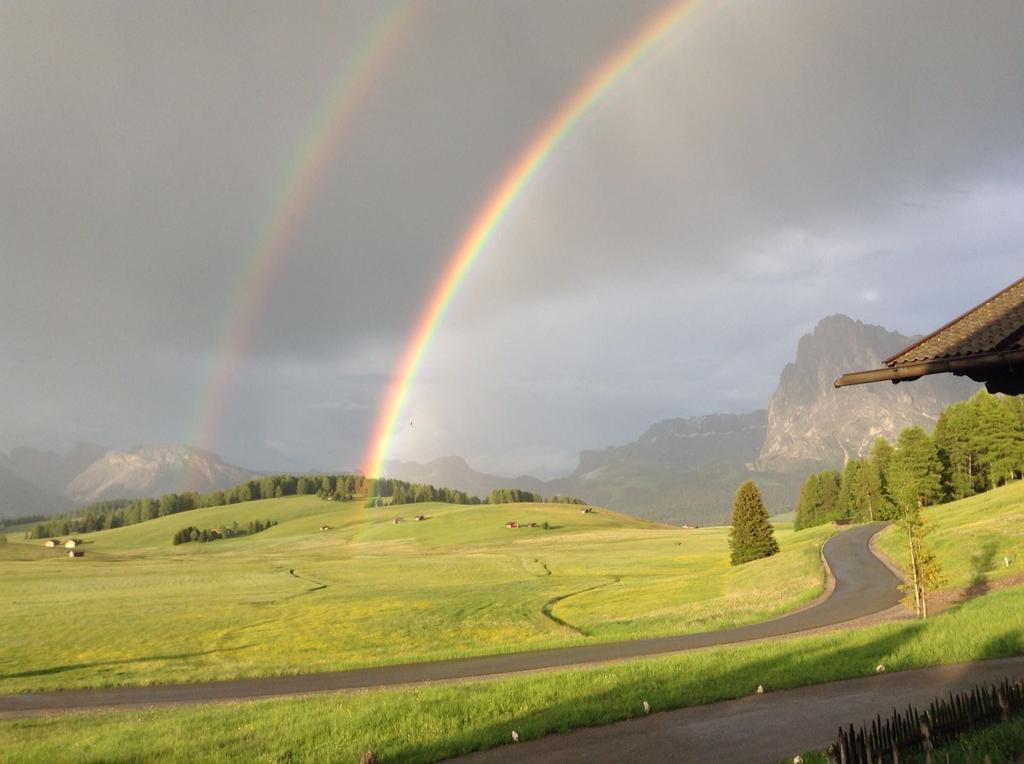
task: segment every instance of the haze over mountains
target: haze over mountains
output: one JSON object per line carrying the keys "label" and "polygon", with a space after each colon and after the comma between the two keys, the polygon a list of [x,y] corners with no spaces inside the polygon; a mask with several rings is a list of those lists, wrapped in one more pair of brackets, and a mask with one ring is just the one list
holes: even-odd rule
{"label": "haze over mountains", "polygon": [[14,449],[9,456],[0,455],[0,518],[32,514],[57,514],[82,504],[106,499],[154,497],[164,493],[192,490],[202,493],[229,487],[258,476],[258,473],[225,463],[217,455],[190,446],[168,445],[143,445],[127,451],[109,450],[96,444],[77,444],[68,454],[62,455],[51,452],[25,448]]}
{"label": "haze over mountains", "polygon": [[491,487],[515,486],[545,493],[569,493],[603,506],[657,520],[674,522],[725,523],[736,487],[746,479],[756,479],[772,512],[792,510],[804,479],[809,473],[864,455],[877,436],[894,440],[902,429],[915,423],[929,429],[947,404],[971,396],[980,386],[968,379],[945,375],[928,376],[909,385],[878,384],[836,391],[832,381],[845,371],[881,367],[883,360],[916,339],[837,314],[824,319],[799,341],[795,360],[782,369],[779,384],[766,409],[743,414],[713,414],[682,419],[668,419],[650,426],[636,441],[599,450],[581,451],[579,466],[569,477],[544,482],[530,477],[511,479],[477,474],[462,460],[452,456],[423,465],[389,463],[389,474],[410,481],[429,474],[434,482],[483,493]]}
{"label": "haze over mountains", "polygon": [[[779,385],[765,409],[739,414],[717,414],[664,420],[648,427],[636,441],[599,450],[582,450],[576,470],[565,477],[545,481],[529,476],[507,477],[476,472],[461,456],[447,456],[424,463],[393,461],[384,465],[387,476],[459,489],[481,496],[496,488],[516,487],[544,494],[571,494],[598,505],[656,520],[707,524],[726,522],[735,487],[750,477],[756,480],[773,512],[792,509],[805,475],[828,466],[840,466],[848,458],[864,455],[877,436],[894,440],[902,428],[916,423],[929,429],[945,405],[970,396],[979,385],[947,374],[924,378],[911,385],[878,384],[836,391],[831,382],[844,371],[878,367],[885,358],[911,343],[914,339],[840,315],[828,316],[799,341],[795,359],[782,370]],[[185,490],[208,491],[227,488],[259,474],[224,462],[219,456],[190,446],[148,445],[125,451],[109,450],[95,444],[78,444],[65,455],[20,447],[0,457],[0,516],[59,513],[82,503],[115,498],[135,498]]]}

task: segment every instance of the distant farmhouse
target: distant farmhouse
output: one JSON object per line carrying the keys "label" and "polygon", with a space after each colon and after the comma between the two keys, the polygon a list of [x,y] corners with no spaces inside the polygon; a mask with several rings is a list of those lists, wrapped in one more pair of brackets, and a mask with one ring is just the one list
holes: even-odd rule
{"label": "distant farmhouse", "polygon": [[67,557],[72,558],[83,557],[85,553],[83,550],[75,549],[69,549],[67,552]]}
{"label": "distant farmhouse", "polygon": [[44,546],[50,548],[54,548],[60,546],[61,544],[60,540],[56,539],[49,539],[44,542]]}
{"label": "distant farmhouse", "polygon": [[73,538],[68,540],[64,544],[64,546],[69,549],[72,549],[82,544],[82,540]]}
{"label": "distant farmhouse", "polygon": [[888,380],[894,383],[915,380],[927,375],[948,372],[984,383],[989,392],[1016,395],[1024,394],[1024,277],[987,300],[886,360],[884,368],[846,373],[834,381],[835,388]]}

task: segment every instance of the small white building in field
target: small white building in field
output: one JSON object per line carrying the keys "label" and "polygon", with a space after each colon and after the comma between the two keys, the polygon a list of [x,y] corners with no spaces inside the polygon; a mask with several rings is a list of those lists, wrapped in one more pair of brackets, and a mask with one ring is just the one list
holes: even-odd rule
{"label": "small white building in field", "polygon": [[57,539],[49,539],[44,542],[44,546],[50,548],[54,548],[60,546],[61,542]]}
{"label": "small white building in field", "polygon": [[72,549],[80,545],[83,542],[79,539],[75,539],[73,538],[66,541],[64,545],[67,549]]}

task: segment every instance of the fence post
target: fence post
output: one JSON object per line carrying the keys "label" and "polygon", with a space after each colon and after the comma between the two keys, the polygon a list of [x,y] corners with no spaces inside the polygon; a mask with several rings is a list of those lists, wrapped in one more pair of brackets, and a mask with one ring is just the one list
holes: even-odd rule
{"label": "fence post", "polygon": [[1001,720],[1005,722],[1009,717],[1009,704],[1005,695],[1003,688],[999,687],[996,692],[998,704],[1000,709]]}
{"label": "fence post", "polygon": [[933,747],[928,719],[926,715],[922,714],[919,719],[919,728],[923,739],[922,744],[922,748],[924,752],[924,760],[925,764],[933,764],[932,753]]}

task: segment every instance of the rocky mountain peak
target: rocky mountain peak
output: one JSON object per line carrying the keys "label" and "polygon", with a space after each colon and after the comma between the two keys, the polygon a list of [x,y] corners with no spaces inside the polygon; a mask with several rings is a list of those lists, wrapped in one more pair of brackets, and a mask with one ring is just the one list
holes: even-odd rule
{"label": "rocky mountain peak", "polygon": [[86,468],[68,484],[66,494],[81,503],[113,498],[137,498],[187,490],[206,492],[226,488],[256,477],[256,473],[223,462],[216,454],[187,445],[147,444],[125,451],[112,450]]}
{"label": "rocky mountain peak", "polygon": [[969,396],[978,387],[976,383],[949,375],[938,375],[899,385],[884,383],[835,390],[833,380],[845,371],[880,367],[886,359],[916,339],[840,315],[832,315],[821,320],[811,333],[800,338],[795,361],[783,368],[779,386],[769,402],[767,433],[757,463],[759,469],[786,469],[808,461],[840,466],[847,459],[866,455],[871,443],[879,436],[894,440],[903,428],[914,425],[930,428],[946,405]]}

